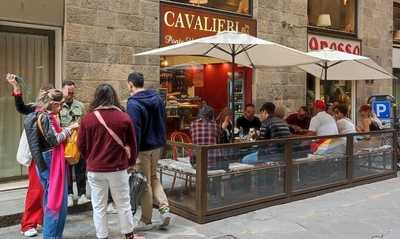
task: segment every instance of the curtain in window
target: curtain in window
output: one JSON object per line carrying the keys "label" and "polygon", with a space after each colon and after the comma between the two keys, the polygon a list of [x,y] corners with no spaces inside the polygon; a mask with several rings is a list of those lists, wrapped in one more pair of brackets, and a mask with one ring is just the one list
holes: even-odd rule
{"label": "curtain in window", "polygon": [[12,87],[8,85],[5,79],[5,75],[9,72],[14,73],[24,78],[23,90],[25,102],[33,102],[41,86],[48,85],[50,81],[49,76],[49,40],[47,36],[34,35],[28,34],[4,32],[0,32],[0,125],[0,178],[4,178],[18,176],[22,175],[24,170],[17,164],[15,156],[23,126],[22,127],[23,117],[16,112],[14,100],[11,94]]}

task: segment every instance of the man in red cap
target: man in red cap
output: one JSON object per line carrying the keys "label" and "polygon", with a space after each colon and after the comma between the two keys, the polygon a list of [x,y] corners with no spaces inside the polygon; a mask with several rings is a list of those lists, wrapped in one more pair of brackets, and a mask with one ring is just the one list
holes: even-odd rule
{"label": "man in red cap", "polygon": [[334,118],[329,114],[324,110],[326,110],[326,106],[323,100],[316,100],[314,103],[314,109],[317,114],[312,118],[310,123],[309,130],[309,135],[318,136],[332,135],[336,135],[338,134],[338,130],[336,122]]}

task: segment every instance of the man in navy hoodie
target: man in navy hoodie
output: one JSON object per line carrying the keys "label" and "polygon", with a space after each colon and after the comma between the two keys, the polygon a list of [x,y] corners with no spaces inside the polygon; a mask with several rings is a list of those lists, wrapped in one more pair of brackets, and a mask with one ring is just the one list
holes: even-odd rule
{"label": "man in navy hoodie", "polygon": [[139,151],[138,158],[136,162],[136,167],[139,171],[143,172],[147,179],[147,189],[144,194],[141,202],[142,208],[142,214],[141,219],[135,230],[140,231],[150,230],[153,228],[152,221],[153,197],[159,204],[159,210],[162,222],[160,228],[165,228],[170,224],[171,218],[169,211],[169,207],[168,200],[156,172],[157,164],[161,154],[161,150],[166,143],[166,121],[165,106],[158,92],[152,89],[144,89],[144,78],[141,73],[133,72],[128,77],[128,85],[131,95],[128,100],[127,105],[127,111],[133,122],[136,130],[138,150]]}

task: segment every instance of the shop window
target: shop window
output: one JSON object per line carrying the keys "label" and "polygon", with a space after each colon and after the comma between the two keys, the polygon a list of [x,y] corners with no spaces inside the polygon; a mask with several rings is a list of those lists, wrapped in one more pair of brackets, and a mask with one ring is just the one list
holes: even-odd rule
{"label": "shop window", "polygon": [[353,34],[357,32],[356,26],[357,8],[357,0],[308,0],[308,25],[312,27],[316,27],[329,30],[338,31],[349,33],[353,33]]}
{"label": "shop window", "polygon": [[229,12],[234,13],[246,15],[251,15],[252,13],[252,0],[170,0],[168,1],[176,2],[180,3],[197,7],[208,8],[210,8]]}
{"label": "shop window", "polygon": [[400,3],[394,3],[393,18],[393,39],[398,43],[400,43]]}

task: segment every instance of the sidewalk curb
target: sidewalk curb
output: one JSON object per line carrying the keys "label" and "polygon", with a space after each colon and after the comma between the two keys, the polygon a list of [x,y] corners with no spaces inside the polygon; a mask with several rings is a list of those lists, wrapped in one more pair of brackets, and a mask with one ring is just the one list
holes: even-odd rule
{"label": "sidewalk curb", "polygon": [[[2,228],[17,225],[19,224],[23,213],[21,213],[23,212],[9,215],[0,216],[0,228]],[[92,210],[92,207],[90,202],[87,203],[82,205],[77,205],[68,208],[68,214],[76,214]]]}

